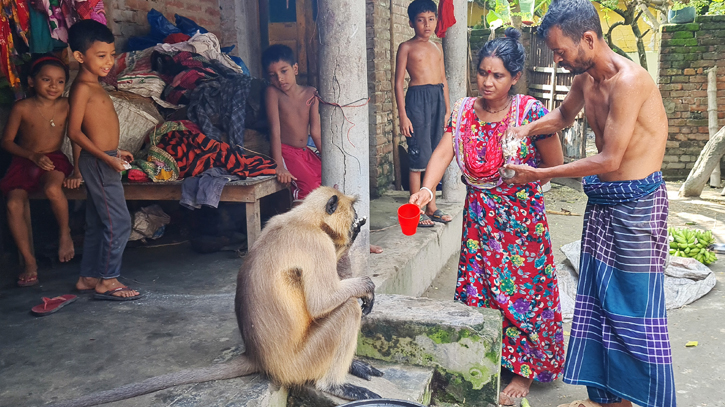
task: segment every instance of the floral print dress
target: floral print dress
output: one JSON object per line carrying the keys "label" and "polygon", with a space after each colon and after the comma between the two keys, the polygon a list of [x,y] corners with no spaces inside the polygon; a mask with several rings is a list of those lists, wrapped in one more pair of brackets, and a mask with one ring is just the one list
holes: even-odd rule
{"label": "floral print dress", "polygon": [[513,155],[502,159],[502,137],[509,124],[520,126],[544,116],[548,111],[535,99],[525,95],[515,95],[505,120],[495,123],[482,122],[475,113],[474,107],[475,98],[464,98],[456,103],[446,131],[454,134],[454,148],[467,188],[462,239],[455,299],[471,306],[499,309],[503,317],[502,366],[521,376],[548,383],[558,378],[564,363],[564,345],[558,286],[542,192],[538,182],[521,185],[507,185],[492,171],[482,174],[479,170],[495,157],[502,163],[537,165],[539,160],[534,141],[550,136],[523,139]]}

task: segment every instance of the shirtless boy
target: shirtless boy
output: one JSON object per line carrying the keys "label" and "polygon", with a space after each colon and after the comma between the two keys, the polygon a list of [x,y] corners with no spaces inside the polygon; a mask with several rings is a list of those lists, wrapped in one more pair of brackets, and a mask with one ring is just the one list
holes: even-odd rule
{"label": "shirtless boy", "polygon": [[[74,258],[74,249],[69,227],[68,203],[61,186],[77,188],[81,181],[79,169],[73,167],[60,149],[64,138],[68,111],[68,99],[61,96],[68,78],[68,69],[59,58],[46,54],[31,62],[28,86],[33,95],[14,104],[2,137],[2,147],[14,156],[5,177],[0,182],[0,189],[6,197],[9,228],[24,261],[24,271],[18,276],[18,285],[24,287],[38,284],[37,263],[31,249],[30,229],[30,213],[27,193],[42,189],[48,199],[59,226],[59,261],[66,262]],[[77,163],[79,149],[74,145],[74,155]]]}
{"label": "shirtless boy", "polygon": [[536,122],[510,130],[514,135],[522,137],[554,133],[571,124],[582,107],[595,136],[598,154],[564,165],[546,168],[506,165],[517,174],[506,182],[521,183],[556,177],[584,177],[583,186],[588,198],[582,241],[579,282],[574,318],[563,381],[570,384],[586,385],[590,400],[608,407],[631,407],[633,402],[643,407],[676,407],[675,391],[663,288],[663,275],[667,250],[667,193],[660,170],[668,134],[668,123],[660,93],[647,71],[635,63],[613,52],[603,39],[598,15],[590,0],[553,0],[538,31],[554,54],[554,61],[577,75],[566,98],[558,108]]}
{"label": "shirtless boy", "polygon": [[130,289],[119,282],[122,255],[131,231],[131,218],[127,208],[120,174],[134,158],[129,152],[118,149],[120,131],[118,118],[111,99],[99,83],[99,77],[107,76],[115,62],[114,36],[106,26],[94,20],[83,20],[74,24],[69,30],[69,45],[75,58],[80,64],[80,70],[70,90],[70,111],[68,129],[68,137],[82,148],[78,165],[85,181],[87,191],[86,212],[86,229],[80,275],[76,288],[81,291],[95,290],[95,299],[123,301],[141,298],[138,291]]}
{"label": "shirtless boy", "polygon": [[[409,176],[409,188],[411,196],[421,190],[422,174],[426,167],[433,151],[437,146],[443,134],[444,120],[450,116],[450,106],[442,47],[429,39],[437,26],[437,6],[432,0],[414,0],[408,7],[409,24],[414,30],[416,36],[400,44],[396,57],[395,82],[395,94],[399,115],[400,128],[403,135],[408,138],[408,152],[410,165]],[[419,227],[432,227],[434,221],[448,224],[453,218],[437,209],[434,191],[429,191],[433,196],[420,220]],[[406,70],[410,77],[407,93],[404,92]]]}
{"label": "shirtless boy", "polygon": [[[321,185],[321,161],[319,156],[310,150],[307,139],[311,138],[319,153],[322,154],[319,106],[315,88],[297,84],[298,67],[292,50],[284,45],[276,44],[267,48],[262,54],[262,64],[268,75],[272,86],[268,86],[265,94],[266,108],[270,128],[271,154],[277,165],[277,180],[282,183],[291,183],[294,203],[298,203],[312,191]],[[383,248],[371,244],[370,253],[382,253]]]}
{"label": "shirtless boy", "polygon": [[281,183],[292,184],[293,201],[299,202],[313,190],[321,185],[321,160],[307,145],[310,136],[321,155],[321,135],[319,107],[315,88],[297,84],[298,67],[292,50],[285,45],[275,44],[266,49],[262,56],[263,69],[267,72],[272,86],[267,87],[265,95],[266,108],[270,129],[271,153],[277,165],[277,178]]}

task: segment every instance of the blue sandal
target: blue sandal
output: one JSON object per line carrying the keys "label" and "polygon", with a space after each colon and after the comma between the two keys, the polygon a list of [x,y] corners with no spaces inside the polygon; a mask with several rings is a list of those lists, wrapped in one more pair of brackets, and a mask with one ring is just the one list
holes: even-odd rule
{"label": "blue sandal", "polygon": [[441,223],[446,224],[450,222],[450,220],[447,221],[442,219],[445,216],[451,216],[449,215],[444,213],[439,209],[437,209],[433,214],[429,215],[427,215],[432,221]]}

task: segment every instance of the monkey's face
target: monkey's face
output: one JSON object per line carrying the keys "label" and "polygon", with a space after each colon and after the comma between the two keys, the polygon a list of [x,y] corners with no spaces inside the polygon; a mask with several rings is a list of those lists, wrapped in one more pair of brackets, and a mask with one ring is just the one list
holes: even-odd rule
{"label": "monkey's face", "polygon": [[356,201],[355,197],[346,195],[335,189],[327,187],[319,187],[308,195],[301,206],[306,206],[305,212],[313,211],[321,215],[320,226],[333,241],[340,255],[350,246],[359,233],[361,229],[366,223],[366,217],[358,218],[354,205]]}

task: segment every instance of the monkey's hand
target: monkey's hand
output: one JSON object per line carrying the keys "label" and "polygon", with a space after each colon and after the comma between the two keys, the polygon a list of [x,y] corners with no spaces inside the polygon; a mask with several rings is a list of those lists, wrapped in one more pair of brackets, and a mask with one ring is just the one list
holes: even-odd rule
{"label": "monkey's hand", "polygon": [[373,282],[368,276],[360,278],[364,281],[365,287],[365,291],[364,295],[360,297],[362,301],[362,314],[367,315],[371,312],[373,307],[375,296],[374,292],[375,288],[375,284]]}

